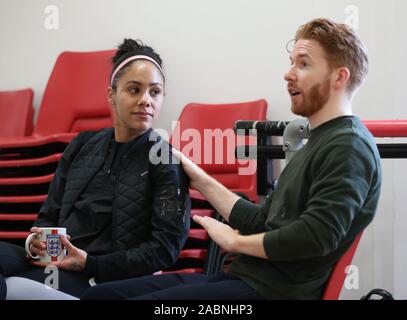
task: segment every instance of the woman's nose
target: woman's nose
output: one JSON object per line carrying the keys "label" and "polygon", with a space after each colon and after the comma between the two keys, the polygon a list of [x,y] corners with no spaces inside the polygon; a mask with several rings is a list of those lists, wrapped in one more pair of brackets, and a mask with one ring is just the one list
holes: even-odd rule
{"label": "woman's nose", "polygon": [[139,101],[139,105],[143,105],[148,106],[150,105],[150,96],[148,92],[144,92],[141,96]]}

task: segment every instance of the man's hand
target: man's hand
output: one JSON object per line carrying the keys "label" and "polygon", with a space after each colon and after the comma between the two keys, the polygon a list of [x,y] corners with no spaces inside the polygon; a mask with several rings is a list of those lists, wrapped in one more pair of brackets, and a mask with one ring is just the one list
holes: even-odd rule
{"label": "man's hand", "polygon": [[45,263],[37,261],[32,261],[31,263],[38,266],[45,267],[50,264],[55,266],[60,269],[70,271],[82,271],[85,267],[87,256],[86,252],[72,245],[68,238],[62,235],[61,238],[62,245],[66,248],[67,252],[67,256],[61,261],[53,262],[49,263]]}
{"label": "man's hand", "polygon": [[192,188],[198,190],[212,205],[225,220],[229,222],[229,216],[234,204],[240,199],[237,195],[229,190],[216,180],[210,176],[203,170],[178,150],[172,148],[173,155],[179,159],[185,172],[190,177],[190,184]]}
{"label": "man's hand", "polygon": [[172,152],[175,157],[179,159],[182,165],[185,172],[188,176],[190,179],[191,188],[199,190],[200,185],[203,179],[204,181],[204,178],[209,176],[204,171],[187,157],[178,150],[174,148],[172,148]]}
{"label": "man's hand", "polygon": [[263,244],[265,233],[254,234],[250,235],[241,235],[237,230],[233,230],[230,226],[209,217],[203,217],[195,215],[192,219],[207,230],[209,235],[220,247],[229,252],[245,254],[251,256],[268,259]]}
{"label": "man's hand", "polygon": [[236,248],[236,244],[238,237],[240,237],[238,230],[234,230],[228,225],[210,217],[203,217],[197,215],[193,216],[193,220],[207,230],[209,235],[220,247],[229,252],[237,252]]}

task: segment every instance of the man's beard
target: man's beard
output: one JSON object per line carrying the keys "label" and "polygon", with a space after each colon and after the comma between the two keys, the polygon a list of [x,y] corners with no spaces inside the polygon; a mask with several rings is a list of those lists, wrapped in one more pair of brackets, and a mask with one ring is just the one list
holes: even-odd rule
{"label": "man's beard", "polygon": [[330,95],[330,82],[331,81],[327,80],[323,83],[314,85],[306,94],[305,91],[302,95],[303,101],[298,105],[292,104],[291,109],[293,113],[305,117],[309,117],[317,112],[322,109],[322,107],[326,104],[329,99]]}

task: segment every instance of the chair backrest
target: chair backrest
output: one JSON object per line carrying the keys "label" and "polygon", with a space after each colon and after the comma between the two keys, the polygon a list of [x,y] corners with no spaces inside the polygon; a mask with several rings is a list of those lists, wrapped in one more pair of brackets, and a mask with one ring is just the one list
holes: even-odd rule
{"label": "chair backrest", "polygon": [[335,265],[331,273],[325,288],[323,295],[322,300],[338,300],[347,274],[346,269],[351,263],[363,233],[362,230],[357,236],[352,244],[345,253],[338,261]]}
{"label": "chair backrest", "polygon": [[244,161],[247,163],[240,161],[236,161],[235,152],[236,145],[242,145],[247,144],[249,138],[252,140],[248,143],[255,143],[255,137],[248,137],[239,136],[237,139],[233,130],[236,120],[265,120],[267,112],[267,102],[263,99],[254,101],[241,103],[219,104],[211,104],[191,103],[185,106],[179,118],[171,138],[171,143],[188,155],[208,173],[230,189],[236,191],[243,192],[252,200],[257,198],[257,183],[255,170],[250,174],[239,174],[239,170],[246,168],[248,165],[255,166],[256,160]]}
{"label": "chair backrest", "polygon": [[105,50],[107,51],[85,52],[63,52],[58,57],[44,93],[38,116],[38,120],[34,132],[33,136],[45,136],[50,134],[59,133],[79,132],[85,130],[98,130],[102,128],[112,126],[112,112],[107,97],[107,88],[109,84],[109,78],[112,67],[111,59],[115,53],[115,50]]}
{"label": "chair backrest", "polygon": [[33,128],[33,117],[34,113],[33,104],[33,90],[29,88],[25,89],[12,91],[6,91],[0,92],[0,138],[19,137],[31,135]]}

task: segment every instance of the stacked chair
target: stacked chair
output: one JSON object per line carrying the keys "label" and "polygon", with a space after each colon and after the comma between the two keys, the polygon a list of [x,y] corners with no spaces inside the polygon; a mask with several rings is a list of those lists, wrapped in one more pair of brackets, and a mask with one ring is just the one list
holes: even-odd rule
{"label": "stacked chair", "polygon": [[2,115],[0,118],[0,139],[26,136],[31,135],[33,128],[33,118],[34,114],[33,101],[33,90],[30,88],[12,91],[0,91],[0,114]]}
{"label": "stacked chair", "polygon": [[116,51],[113,50],[92,52],[64,52],[58,57],[45,90],[39,111],[37,124],[31,136],[25,136],[0,138],[0,240],[5,240],[21,244],[24,240],[37,215],[40,208],[47,196],[48,188],[63,152],[68,143],[75,137],[78,132],[85,130],[98,130],[102,128],[112,126],[112,115],[111,108],[108,103],[106,90],[111,69],[111,59]]}
{"label": "stacked chair", "polygon": [[[64,52],[58,57],[45,90],[39,110],[37,123],[31,135],[0,138],[0,241],[6,240],[22,245],[42,205],[46,199],[49,186],[65,147],[82,130],[96,130],[112,126],[112,112],[106,96],[106,90],[111,69],[111,58],[115,54],[114,50],[93,52]],[[202,156],[210,151],[204,143],[205,130],[232,130],[233,138],[236,142],[236,136],[233,131],[234,123],[239,119],[266,120],[267,102],[263,100],[242,103],[228,104],[203,104],[191,103],[184,108],[171,140],[174,146],[182,150],[189,143],[183,135],[188,129],[192,129],[200,135],[199,147]],[[192,221],[188,239],[175,265],[162,273],[180,272],[213,274],[219,248],[209,237],[206,231]],[[223,160],[219,163],[213,163],[215,155],[210,163],[200,165],[203,169],[231,190],[243,195],[252,201],[257,201],[257,179],[255,170],[249,175],[239,175],[239,168],[247,167],[247,163],[241,165],[235,158],[235,145],[227,145],[224,140],[222,149],[212,150],[223,153]],[[192,215],[198,215],[219,218],[214,209],[202,195],[195,190],[190,190],[192,201]],[[242,141],[238,142],[242,144],[251,144],[256,137]],[[228,163],[227,153],[232,154],[232,162]],[[255,160],[250,160],[250,164],[255,164]]]}
{"label": "stacked chair", "polygon": [[[240,141],[233,131],[235,122],[242,119],[265,120],[267,112],[267,102],[262,99],[257,101],[229,104],[205,104],[191,103],[185,106],[176,125],[170,141],[173,146],[187,154],[209,174],[230,189],[254,202],[257,201],[257,184],[256,169],[250,175],[243,175],[238,171],[242,167],[246,168],[248,164],[242,164],[237,161],[235,155],[235,149],[236,145],[253,144],[256,136]],[[216,273],[217,259],[219,259],[219,248],[209,237],[206,230],[192,221],[188,240],[175,265],[168,270],[164,270],[163,273],[173,272],[200,273],[211,275]],[[217,219],[221,219],[205,197],[196,190],[190,189],[190,194],[192,202],[192,210],[191,215],[209,216]],[[215,146],[215,139],[212,139],[212,146],[208,144],[209,133],[219,129],[223,132],[227,130],[232,131],[235,145],[226,142],[226,137],[221,145]],[[223,153],[223,161],[215,161],[215,153]],[[204,154],[213,154],[211,161],[203,161]],[[231,157],[227,158],[228,153],[232,153],[234,160],[230,161]],[[190,146],[195,151],[189,154]],[[257,160],[249,160],[251,165]],[[202,156],[201,160],[194,152]],[[191,145],[194,142],[198,144]]]}

